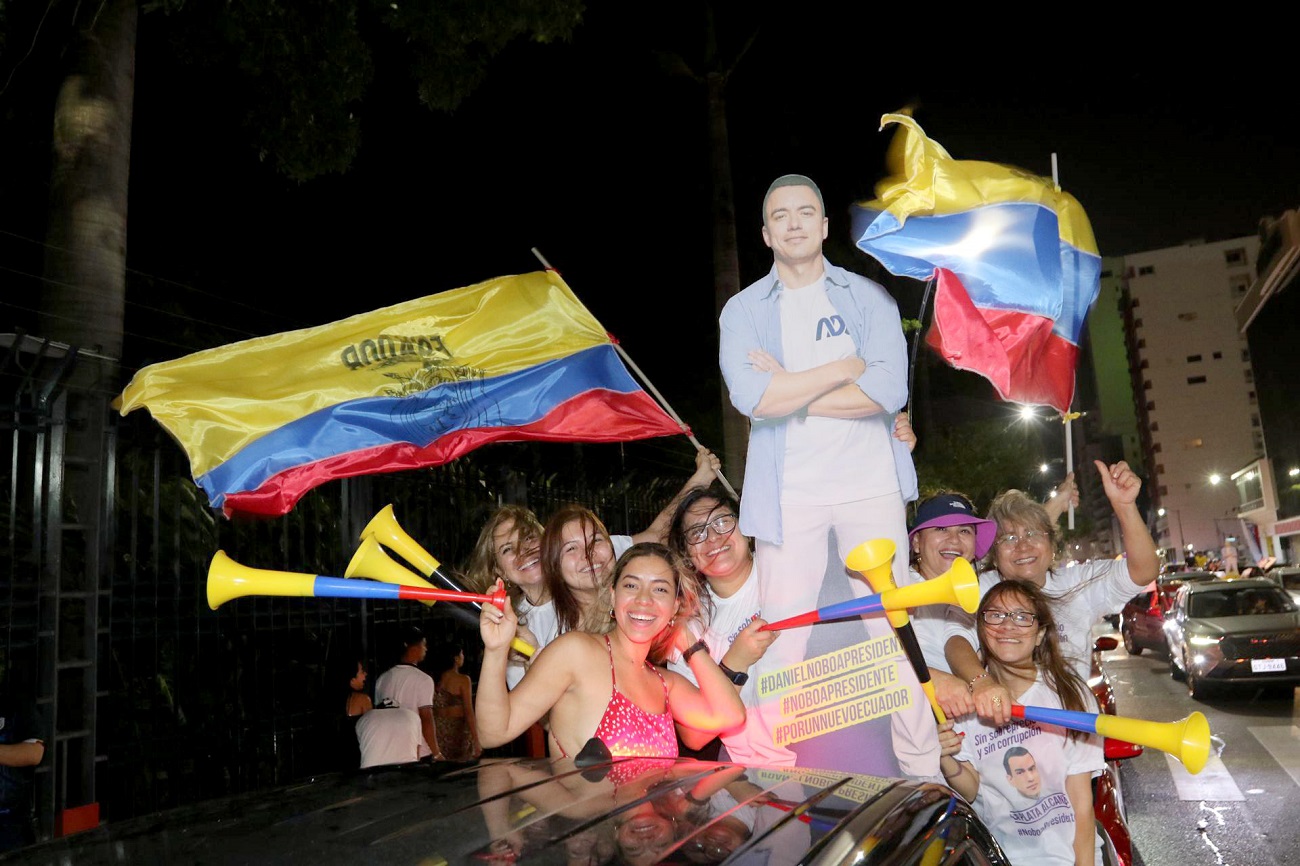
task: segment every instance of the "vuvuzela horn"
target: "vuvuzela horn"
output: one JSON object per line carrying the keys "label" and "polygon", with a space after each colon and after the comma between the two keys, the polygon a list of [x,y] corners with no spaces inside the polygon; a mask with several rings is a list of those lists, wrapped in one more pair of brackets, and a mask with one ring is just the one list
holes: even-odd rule
{"label": "vuvuzela horn", "polygon": [[937,577],[907,587],[897,588],[821,608],[762,626],[761,630],[777,630],[884,611],[897,610],[929,604],[954,604],[971,613],[977,609],[979,601],[978,581],[970,563],[959,558],[948,571]]}
{"label": "vuvuzela horn", "polygon": [[292,597],[393,599],[489,602],[503,609],[506,596],[504,590],[490,595],[368,581],[356,579],[259,569],[241,565],[220,550],[213,556],[208,573],[207,597],[210,608],[214,610],[224,603],[236,598],[253,595]]}
{"label": "vuvuzela horn", "polygon": [[[433,577],[449,590],[464,591],[463,587],[440,570],[440,562],[406,532],[396,519],[392,504],[387,504],[373,517],[360,534],[361,543],[344,576],[364,576],[388,582],[400,582],[407,585],[434,586],[394,561],[378,548],[378,542],[393,550],[426,577]],[[513,649],[528,657],[536,653],[536,647],[517,637],[512,642]],[[384,565],[374,556],[375,552],[392,566]],[[394,576],[402,577],[401,581],[389,579]],[[368,539],[373,549],[367,547]],[[409,575],[409,580],[401,575]]]}
{"label": "vuvuzela horn", "polygon": [[[874,590],[879,593],[896,588],[892,573],[892,564],[896,551],[896,544],[888,539],[876,539],[859,544],[850,552],[845,561],[848,568],[859,572]],[[886,611],[887,616],[897,635],[932,708],[939,725],[947,722],[946,716],[938,703],[928,666],[906,609]]]}
{"label": "vuvuzela horn", "polygon": [[1012,717],[1056,725],[1072,730],[1094,733],[1107,737],[1161,750],[1177,758],[1191,774],[1198,774],[1208,762],[1211,732],[1206,717],[1198,711],[1176,722],[1157,722],[1104,714],[1011,704]]}

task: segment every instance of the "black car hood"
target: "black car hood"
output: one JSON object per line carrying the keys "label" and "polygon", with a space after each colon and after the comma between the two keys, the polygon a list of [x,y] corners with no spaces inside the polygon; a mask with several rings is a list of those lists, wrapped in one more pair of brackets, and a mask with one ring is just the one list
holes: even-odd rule
{"label": "black car hood", "polygon": [[526,760],[504,759],[461,768],[418,764],[321,777],[302,784],[199,804],[99,828],[16,852],[0,862],[67,864],[344,864],[373,863],[435,866],[439,864],[608,863],[761,863],[836,862],[881,863],[943,845],[947,835],[976,834],[998,864],[1000,852],[964,802],[944,786],[850,774],[783,768],[746,768],[731,764],[685,760],[621,760],[579,770],[572,760]]}

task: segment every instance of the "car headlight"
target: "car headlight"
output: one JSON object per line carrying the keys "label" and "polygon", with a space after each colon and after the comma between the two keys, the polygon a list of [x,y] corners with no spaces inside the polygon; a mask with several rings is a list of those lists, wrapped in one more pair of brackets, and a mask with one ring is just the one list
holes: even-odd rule
{"label": "car headlight", "polygon": [[1217,636],[1197,635],[1193,635],[1188,638],[1189,645],[1205,647],[1210,646],[1217,646],[1222,638]]}

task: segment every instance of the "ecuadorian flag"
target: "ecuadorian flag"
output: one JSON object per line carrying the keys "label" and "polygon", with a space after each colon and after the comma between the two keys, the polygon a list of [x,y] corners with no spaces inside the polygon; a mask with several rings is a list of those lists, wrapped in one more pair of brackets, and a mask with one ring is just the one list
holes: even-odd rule
{"label": "ecuadorian flag", "polygon": [[934,320],[925,340],[953,367],[981,374],[992,383],[1003,400],[1046,405],[1067,413],[1073,397],[1080,335],[1087,312],[1098,295],[1101,261],[1088,219],[1078,201],[1047,180],[1011,167],[987,162],[955,160],[907,114],[882,116],[882,125],[897,124],[900,128],[886,156],[890,175],[876,185],[876,200],[855,206],[852,224],[858,247],[881,262],[893,274],[937,281]]}
{"label": "ecuadorian flag", "polygon": [[630,376],[607,333],[554,271],[501,278],[418,299],[323,326],[268,336],[220,347],[141,369],[117,401],[122,415],[144,406],[188,454],[194,479],[228,516],[235,512],[272,516],[285,515],[306,492],[331,479],[439,465],[491,441],[544,441],[618,442],[684,432]]}

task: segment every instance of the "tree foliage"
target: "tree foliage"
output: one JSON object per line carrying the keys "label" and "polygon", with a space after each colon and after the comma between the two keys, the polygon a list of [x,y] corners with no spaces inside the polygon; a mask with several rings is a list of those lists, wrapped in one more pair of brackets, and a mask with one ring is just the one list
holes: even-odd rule
{"label": "tree foliage", "polygon": [[374,82],[378,65],[389,63],[399,66],[421,103],[435,111],[452,112],[487,79],[491,61],[519,38],[545,42],[568,39],[580,22],[584,6],[580,0],[502,0],[486,5],[468,0],[434,3],[310,0],[288,3],[265,0],[228,4],[198,4],[163,0],[151,7],[172,15],[176,27],[167,33],[174,50],[191,63],[234,74],[230,89],[243,113],[240,120],[259,159],[271,161],[279,173],[298,182],[349,170],[361,146],[361,117]]}
{"label": "tree foliage", "polygon": [[969,496],[980,513],[984,512],[993,498],[1000,492],[1011,487],[1023,487],[1043,458],[1038,443],[1028,438],[1014,424],[1009,426],[1005,418],[967,422],[959,427],[939,428],[921,437],[915,455],[918,474],[922,482],[921,499],[942,490],[959,491]]}

